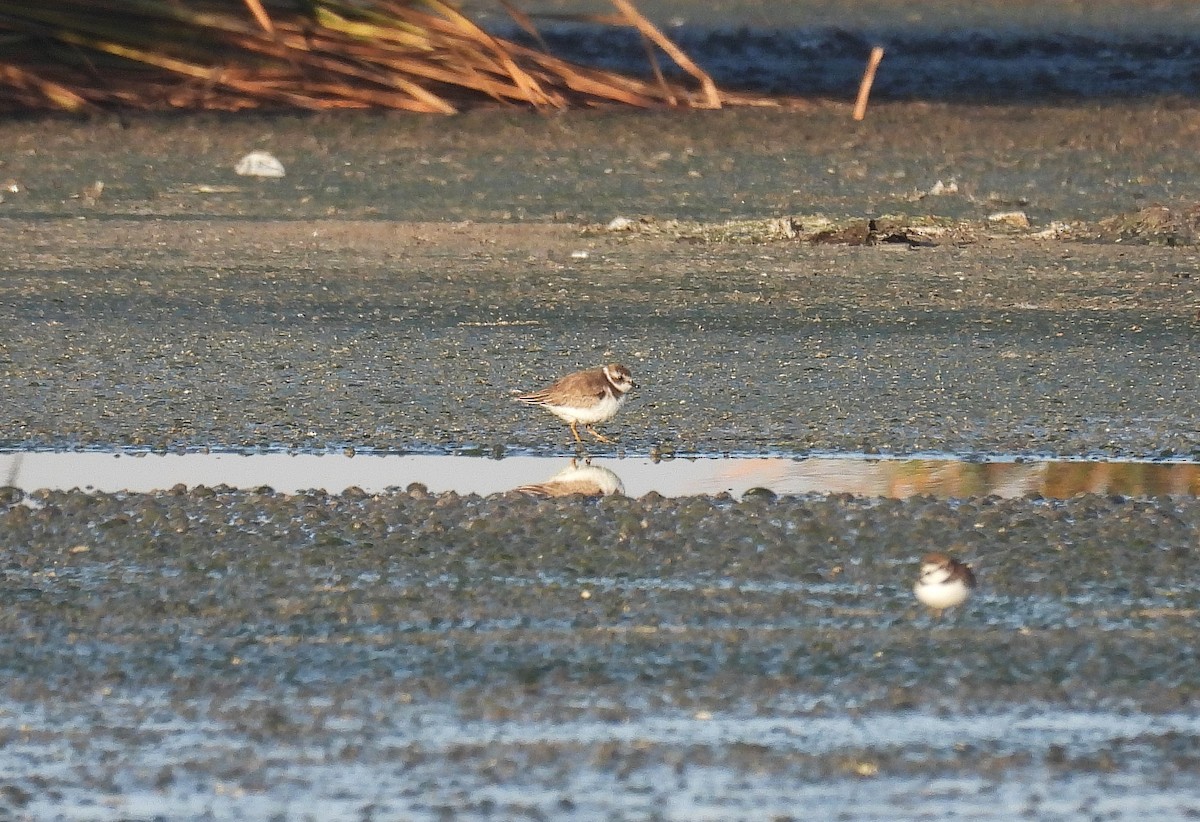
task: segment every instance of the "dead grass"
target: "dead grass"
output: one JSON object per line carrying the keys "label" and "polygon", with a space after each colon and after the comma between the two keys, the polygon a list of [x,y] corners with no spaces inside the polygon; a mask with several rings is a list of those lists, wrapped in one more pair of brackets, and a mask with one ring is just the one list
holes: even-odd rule
{"label": "dead grass", "polygon": [[[571,64],[540,49],[492,36],[444,0],[315,0],[299,11],[299,3],[277,0],[0,0],[0,109],[80,112],[108,109],[241,109],[294,108],[317,110],[375,108],[449,114],[468,106],[492,103],[525,105],[540,109],[619,104],[642,107],[717,108],[727,104],[760,102],[722,93],[708,76],[626,0],[612,0],[616,14],[577,20],[636,28],[647,43],[655,78],[650,81]],[[691,82],[669,81],[656,63],[660,52],[676,63]],[[499,0],[516,22],[540,41],[531,19],[505,0]]]}

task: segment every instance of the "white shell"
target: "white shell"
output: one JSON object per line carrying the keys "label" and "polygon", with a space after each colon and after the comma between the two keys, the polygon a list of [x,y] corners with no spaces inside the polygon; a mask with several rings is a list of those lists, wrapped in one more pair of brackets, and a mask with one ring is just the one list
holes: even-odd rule
{"label": "white shell", "polygon": [[270,153],[263,151],[253,151],[242,158],[235,167],[236,173],[243,176],[249,176],[265,178],[280,178],[285,176],[285,170],[283,164]]}

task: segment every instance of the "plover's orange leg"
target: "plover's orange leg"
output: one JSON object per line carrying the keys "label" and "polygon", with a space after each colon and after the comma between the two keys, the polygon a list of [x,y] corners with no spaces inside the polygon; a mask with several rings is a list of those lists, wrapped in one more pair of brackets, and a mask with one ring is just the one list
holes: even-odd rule
{"label": "plover's orange leg", "polygon": [[577,422],[572,421],[569,422],[569,426],[576,442],[581,445],[584,443],[578,432],[577,427]]}
{"label": "plover's orange leg", "polygon": [[591,426],[587,424],[586,428],[588,432],[592,434],[598,441],[605,443],[612,443],[613,441],[598,432]]}

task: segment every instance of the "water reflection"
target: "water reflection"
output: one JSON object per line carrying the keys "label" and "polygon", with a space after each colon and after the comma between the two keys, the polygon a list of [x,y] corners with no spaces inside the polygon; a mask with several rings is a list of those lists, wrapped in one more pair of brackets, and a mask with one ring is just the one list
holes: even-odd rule
{"label": "water reflection", "polygon": [[666,496],[731,493],[736,496],[758,486],[779,494],[846,493],[862,496],[902,498],[922,494],[943,497],[1042,495],[1061,499],[1083,493],[1105,493],[1132,496],[1179,495],[1200,496],[1200,463],[1186,462],[993,460],[967,461],[948,458],[899,459],[845,455],[800,459],[747,457],[678,459],[657,462],[647,458],[599,458],[562,465],[561,458],[511,457],[498,460],[472,456],[298,454],[142,454],[25,452],[0,454],[0,482],[28,491],[42,488],[145,492],[170,488],[178,484],[254,488],[266,486],[285,493],[318,488],[335,494],[353,486],[372,493],[420,482],[432,492],[490,494],[516,490],[550,496],[580,493],[641,495],[653,491]]}
{"label": "water reflection", "polygon": [[624,485],[619,477],[610,469],[592,464],[590,459],[581,463],[576,459],[572,459],[566,467],[542,483],[528,484],[517,487],[517,491],[543,497],[556,497],[576,495],[599,496],[614,494],[623,495],[625,491]]}
{"label": "water reflection", "polygon": [[1057,461],[992,461],[986,462],[940,459],[882,460],[853,460],[818,458],[772,468],[766,464],[737,466],[739,472],[755,472],[765,486],[779,493],[838,492],[867,496],[902,498],[919,495],[943,497],[995,496],[1016,497],[1037,494],[1053,498],[1066,498],[1084,493],[1118,494],[1127,496],[1200,495],[1200,465],[1188,463]]}

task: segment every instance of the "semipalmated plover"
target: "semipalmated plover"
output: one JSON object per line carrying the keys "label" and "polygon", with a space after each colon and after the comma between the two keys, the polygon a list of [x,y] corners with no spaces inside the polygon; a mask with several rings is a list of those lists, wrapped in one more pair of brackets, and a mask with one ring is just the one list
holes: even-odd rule
{"label": "semipalmated plover", "polygon": [[569,424],[576,443],[583,443],[576,426],[581,423],[598,441],[608,443],[612,441],[595,431],[593,425],[610,419],[616,414],[629,391],[635,387],[628,367],[618,364],[609,364],[601,367],[571,373],[561,378],[546,388],[516,397],[519,402],[542,407]]}
{"label": "semipalmated plover", "polygon": [[530,495],[546,497],[558,497],[574,495],[599,496],[614,494],[624,495],[624,484],[614,472],[606,468],[585,463],[581,466],[574,459],[568,466],[544,482],[520,486],[516,490]]}
{"label": "semipalmated plover", "polygon": [[960,605],[968,599],[976,585],[975,575],[968,565],[946,554],[937,552],[926,554],[921,561],[919,578],[914,588],[915,597],[934,612],[939,619],[946,609]]}

